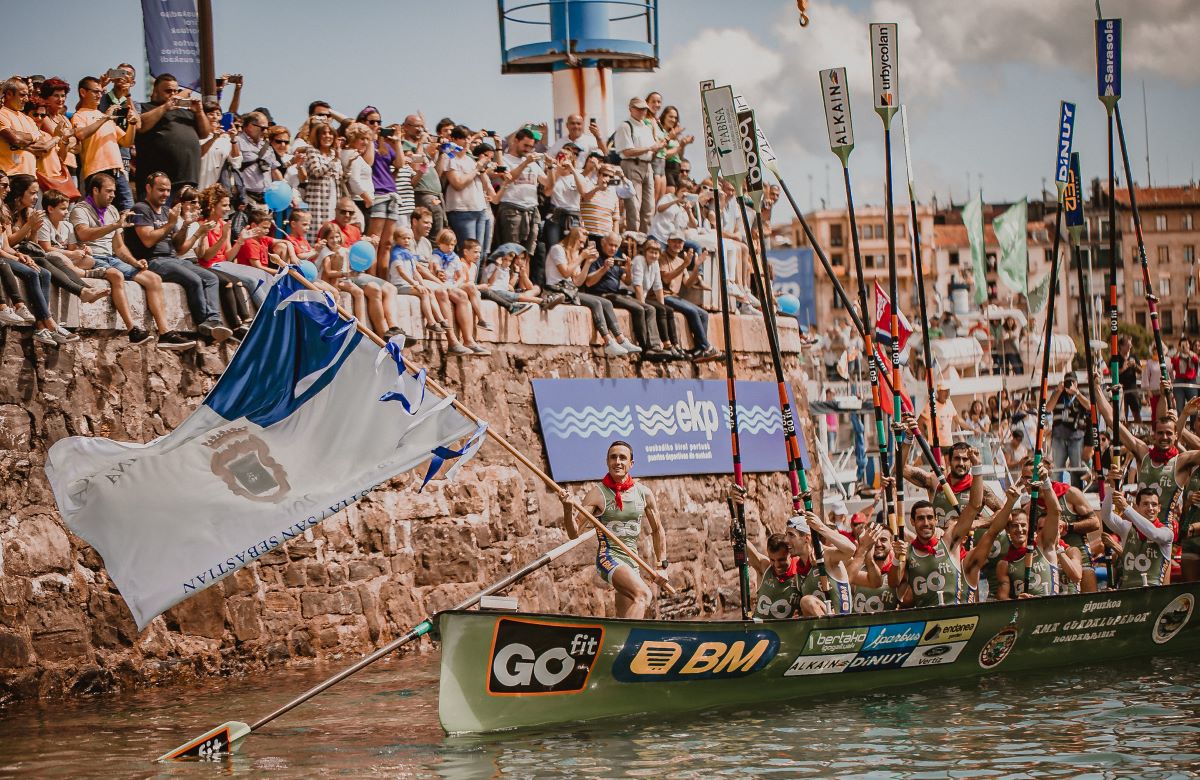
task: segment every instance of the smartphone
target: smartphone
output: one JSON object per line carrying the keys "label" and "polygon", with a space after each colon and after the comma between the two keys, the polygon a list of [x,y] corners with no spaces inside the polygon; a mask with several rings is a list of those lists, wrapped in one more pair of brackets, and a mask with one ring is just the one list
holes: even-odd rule
{"label": "smartphone", "polygon": [[389,138],[395,137],[396,129],[391,127],[381,128],[379,132],[380,137]]}
{"label": "smartphone", "polygon": [[494,171],[499,174],[507,172],[507,167],[503,165],[495,166]]}
{"label": "smartphone", "polygon": [[127,77],[127,72],[119,68],[112,68],[107,71],[106,76],[109,81],[114,81],[118,79],[122,79]]}
{"label": "smartphone", "polygon": [[220,125],[223,131],[228,131],[232,129],[234,123],[235,115],[229,112],[226,112],[221,115]]}

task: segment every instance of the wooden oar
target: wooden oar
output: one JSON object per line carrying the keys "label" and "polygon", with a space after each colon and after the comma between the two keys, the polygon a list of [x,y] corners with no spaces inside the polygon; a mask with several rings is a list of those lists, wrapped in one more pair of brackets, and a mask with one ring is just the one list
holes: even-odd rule
{"label": "wooden oar", "polygon": [[[434,613],[393,641],[320,683],[272,712],[249,725],[240,721],[227,722],[160,756],[156,761],[162,761],[186,758],[204,758],[234,751],[246,736],[405,645],[430,632],[433,628],[437,613]],[[510,586],[594,537],[594,534],[582,534],[543,554],[528,564],[454,606],[451,610],[464,610],[475,606],[483,597],[494,594]]]}
{"label": "wooden oar", "polygon": [[[714,211],[724,350],[733,475],[736,486],[741,490],[745,489],[741,458],[733,350],[731,336],[730,305],[721,212],[719,198]],[[744,501],[729,502],[732,523],[731,534],[735,565],[738,571],[740,605],[743,619],[750,620],[752,612],[752,596],[750,590],[749,564],[746,552],[746,533]],[[714,86],[712,81],[701,82],[702,111],[705,139],[706,162],[714,187],[719,186],[720,160],[707,112],[703,108],[703,91]]]}

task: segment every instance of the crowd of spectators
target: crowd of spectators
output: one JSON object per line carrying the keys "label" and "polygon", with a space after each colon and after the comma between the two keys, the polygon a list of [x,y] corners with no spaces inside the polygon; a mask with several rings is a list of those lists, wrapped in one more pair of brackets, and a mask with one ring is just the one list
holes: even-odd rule
{"label": "crowd of spectators", "polygon": [[[343,114],[327,101],[314,99],[295,132],[276,122],[268,106],[242,112],[240,74],[218,79],[219,97],[204,100],[165,73],[152,80],[146,103],[133,99],[138,75],[130,64],[70,83],[59,78],[13,77],[3,83],[0,119],[0,324],[33,327],[35,341],[56,348],[79,338],[50,315],[51,286],[89,302],[108,295],[133,344],[153,338],[132,317],[123,282],[141,285],[161,349],[180,349],[244,337],[280,264],[311,262],[324,289],[349,293],[356,316],[388,336],[401,333],[394,298],[416,296],[425,329],[457,355],[487,355],[477,334],[495,329],[480,301],[492,301],[511,317],[564,305],[585,306],[606,354],[656,360],[710,360],[720,355],[707,339],[709,312],[715,308],[716,209],[721,209],[730,293],[739,313],[756,313],[762,304],[752,289],[747,238],[732,190],[693,176],[687,153],[697,136],[679,124],[680,113],[656,92],[627,101],[628,115],[606,129],[593,118],[568,116],[562,138],[550,139],[545,124],[526,124],[503,134],[444,117],[430,129],[420,111],[393,122],[372,105]],[[167,329],[162,285],[182,286],[194,327],[185,333]],[[375,259],[364,272],[351,268],[351,247],[365,239]],[[283,181],[292,197],[285,208],[266,206]],[[629,312],[630,333],[623,332],[617,309]],[[778,194],[767,192],[767,212]]]}

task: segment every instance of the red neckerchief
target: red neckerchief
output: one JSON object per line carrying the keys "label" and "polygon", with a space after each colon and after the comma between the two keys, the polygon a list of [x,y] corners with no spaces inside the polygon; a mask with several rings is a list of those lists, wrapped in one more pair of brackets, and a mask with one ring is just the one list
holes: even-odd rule
{"label": "red neckerchief", "polygon": [[878,567],[882,575],[883,574],[887,574],[891,571],[895,564],[894,558],[889,551],[889,556],[886,562]]}
{"label": "red neckerchief", "polygon": [[[1060,498],[1068,492],[1071,486],[1067,483],[1052,481],[1051,484],[1052,490],[1056,499]],[[1046,504],[1045,497],[1039,495],[1039,504],[1043,512],[1046,508]]]}
{"label": "red neckerchief", "polygon": [[931,537],[930,542],[922,542],[919,538],[915,538],[911,543],[913,548],[927,555],[932,555],[936,554],[936,550],[939,540],[935,537]]}
{"label": "red neckerchief", "polygon": [[1152,463],[1156,466],[1163,466],[1173,458],[1178,455],[1179,449],[1174,446],[1164,450],[1156,446],[1149,448],[1148,455]]}
{"label": "red neckerchief", "polygon": [[[1148,538],[1135,524],[1134,529],[1142,541],[1148,540]],[[1156,518],[1153,521],[1153,525],[1157,528],[1166,527],[1166,524]],[[1178,538],[1178,529],[1176,523],[1172,521],[1171,526],[1174,537]]]}
{"label": "red neckerchief", "polygon": [[1031,549],[1027,545],[1020,547],[1010,546],[1009,550],[1005,557],[1006,562],[1012,563],[1023,558]]}
{"label": "red neckerchief", "polygon": [[[803,572],[801,572],[802,561],[797,557],[790,557],[789,565],[785,573],[782,577],[776,574],[775,575],[778,582],[782,583],[799,575],[801,579],[806,575],[811,566],[806,566]],[[774,569],[772,566],[771,571],[774,575]]]}
{"label": "red neckerchief", "polygon": [[950,482],[948,479],[948,484],[952,492],[958,494],[969,489],[973,481],[973,474],[967,473],[960,482]]}
{"label": "red neckerchief", "polygon": [[618,511],[623,510],[623,504],[622,493],[631,489],[634,485],[634,481],[632,477],[627,475],[624,481],[620,483],[615,482],[609,474],[606,474],[601,483],[614,492],[614,501]]}

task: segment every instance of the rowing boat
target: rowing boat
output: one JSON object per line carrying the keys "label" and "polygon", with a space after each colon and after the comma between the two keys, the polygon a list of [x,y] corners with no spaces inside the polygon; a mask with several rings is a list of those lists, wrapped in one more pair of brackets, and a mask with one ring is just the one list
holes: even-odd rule
{"label": "rowing boat", "polygon": [[1200,651],[1200,620],[1193,620],[1200,582],[1155,587],[813,619],[770,621],[670,621],[599,619],[556,614],[451,610],[438,616],[442,644],[439,715],[447,734],[477,733],[644,714],[668,714],[833,694],[850,694],[874,689],[1141,656]]}

